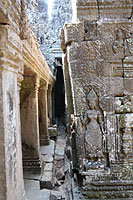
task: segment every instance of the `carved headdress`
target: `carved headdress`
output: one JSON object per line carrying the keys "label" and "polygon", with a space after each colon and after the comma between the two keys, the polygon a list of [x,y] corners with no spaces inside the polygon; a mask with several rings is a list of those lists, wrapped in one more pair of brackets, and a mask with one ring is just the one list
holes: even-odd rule
{"label": "carved headdress", "polygon": [[97,100],[97,96],[94,90],[92,88],[91,90],[88,94],[87,96],[87,100],[92,100],[90,99]]}

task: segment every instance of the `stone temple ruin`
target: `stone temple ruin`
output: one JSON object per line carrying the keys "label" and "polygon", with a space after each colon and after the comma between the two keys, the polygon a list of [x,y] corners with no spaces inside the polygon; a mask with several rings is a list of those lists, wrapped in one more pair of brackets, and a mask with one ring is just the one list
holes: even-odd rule
{"label": "stone temple ruin", "polygon": [[[59,200],[114,199],[133,199],[133,0],[67,0],[53,1],[52,20],[48,18],[48,2],[45,0],[32,1],[16,0],[1,0],[0,3],[0,159],[0,200]],[[57,37],[60,29],[59,38]]]}

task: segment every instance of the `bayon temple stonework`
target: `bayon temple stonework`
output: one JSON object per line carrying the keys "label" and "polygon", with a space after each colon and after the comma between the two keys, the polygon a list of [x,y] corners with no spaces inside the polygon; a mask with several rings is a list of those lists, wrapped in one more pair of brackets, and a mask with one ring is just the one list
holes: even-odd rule
{"label": "bayon temple stonework", "polygon": [[64,75],[66,88],[67,104],[67,117],[71,130],[69,134],[69,139],[72,145],[72,166],[74,170],[78,172],[81,178],[82,191],[87,199],[133,199],[133,55],[132,51],[133,47],[133,15],[133,1],[115,1],[109,0],[105,1],[97,0],[86,0],[82,1],[78,0],[72,3],[75,10],[73,19],[73,23],[69,23],[65,24],[60,33],[61,46],[63,53]]}
{"label": "bayon temple stonework", "polygon": [[[40,189],[48,189],[48,191],[44,190],[39,200],[43,200],[63,199],[67,200],[90,199],[133,199],[133,0],[70,0],[72,1],[63,0],[63,7],[61,1],[54,5],[54,12],[59,11],[51,16],[56,19],[50,22],[53,23],[49,29],[46,14],[42,15],[45,10],[46,1],[39,0],[37,1],[11,0],[1,0],[0,3],[0,200],[31,200],[38,199],[38,192],[32,197],[26,195],[24,183],[25,173],[28,173],[28,179],[37,179],[32,174],[42,174],[39,179]],[[59,29],[56,25],[56,22],[60,26],[64,23],[59,36],[63,55],[61,61],[61,53],[57,36]],[[62,93],[64,94],[63,84],[65,84],[65,108],[61,108],[64,104],[61,103],[60,88]],[[66,23],[65,20],[58,21],[61,15],[63,19],[65,11],[67,17],[70,21]],[[72,4],[73,18],[71,23],[71,9],[64,8]],[[47,30],[52,36],[53,27],[56,29],[53,38],[55,39],[50,39]],[[31,3],[35,9],[38,2],[37,12],[31,8]],[[62,73],[62,62],[63,64],[63,74],[58,76],[55,75]],[[31,28],[28,21],[28,14],[30,17]],[[66,139],[62,136],[66,132]],[[63,120],[63,126],[59,125]],[[65,111],[65,116],[61,114]],[[78,192],[74,189],[78,187]],[[57,125],[58,127],[58,137],[57,134]],[[43,56],[46,56],[47,62]],[[60,119],[66,116],[66,119]],[[54,122],[58,124],[53,126]]]}
{"label": "bayon temple stonework", "polygon": [[[4,1],[0,1],[0,159],[1,157],[0,166],[0,200],[19,200],[23,199],[24,193],[22,166],[22,151],[23,149],[23,160],[24,170],[40,170],[41,166],[40,157],[40,143],[44,144],[49,142],[47,122],[48,111],[47,108],[47,96],[52,94],[51,93],[54,81],[53,76],[40,50],[34,34],[29,27],[27,21],[25,11],[25,5],[23,0],[16,1],[8,0]],[[41,119],[41,126],[39,126],[39,116]],[[49,110],[49,117],[51,111],[52,107]],[[24,147],[22,148],[21,141]]]}

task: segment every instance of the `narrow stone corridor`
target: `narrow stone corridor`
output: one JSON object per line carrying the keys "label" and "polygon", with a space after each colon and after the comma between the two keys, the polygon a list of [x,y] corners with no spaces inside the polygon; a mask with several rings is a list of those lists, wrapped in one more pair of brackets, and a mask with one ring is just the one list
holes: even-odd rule
{"label": "narrow stone corridor", "polygon": [[25,186],[26,196],[28,200],[51,200],[58,199],[56,200],[66,199],[65,195],[66,191],[64,184],[65,184],[65,157],[66,139],[66,135],[65,128],[63,125],[59,125],[57,133],[56,141],[52,140],[50,140],[50,144],[46,146],[41,146],[40,151],[41,149],[42,167],[43,165],[41,174],[38,174],[24,173],[24,180]]}
{"label": "narrow stone corridor", "polygon": [[0,0],[0,200],[102,200],[106,199],[111,200],[133,200],[133,0],[28,0]]}
{"label": "narrow stone corridor", "polygon": [[24,173],[24,183],[27,200],[85,200],[85,198],[83,197],[79,187],[77,183],[77,179],[76,174],[72,173],[72,164],[66,155],[70,153],[66,146],[67,137],[66,127],[62,124],[62,120],[59,124],[56,140],[57,141],[51,140],[49,145],[47,146],[41,146],[41,155],[43,163],[43,166],[41,174]]}

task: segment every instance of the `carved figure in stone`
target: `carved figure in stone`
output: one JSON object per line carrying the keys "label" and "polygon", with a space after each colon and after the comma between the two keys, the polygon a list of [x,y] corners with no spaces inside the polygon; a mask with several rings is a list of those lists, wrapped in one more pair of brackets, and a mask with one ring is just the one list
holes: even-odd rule
{"label": "carved figure in stone", "polygon": [[126,54],[129,55],[133,55],[133,34],[131,34],[131,36],[127,39],[126,40]]}
{"label": "carved figure in stone", "polygon": [[85,153],[85,157],[86,159],[91,161],[95,163],[95,162],[99,161],[103,158],[102,147],[102,132],[103,132],[101,115],[100,111],[97,108],[98,98],[94,90],[92,89],[87,96],[88,109],[86,111],[85,116],[83,120],[83,127],[84,125],[86,129],[85,132],[84,143]]}
{"label": "carved figure in stone", "polygon": [[123,53],[124,49],[123,35],[123,33],[121,29],[118,29],[116,35],[116,39],[113,44],[113,47],[112,47],[115,54],[122,53]]}

